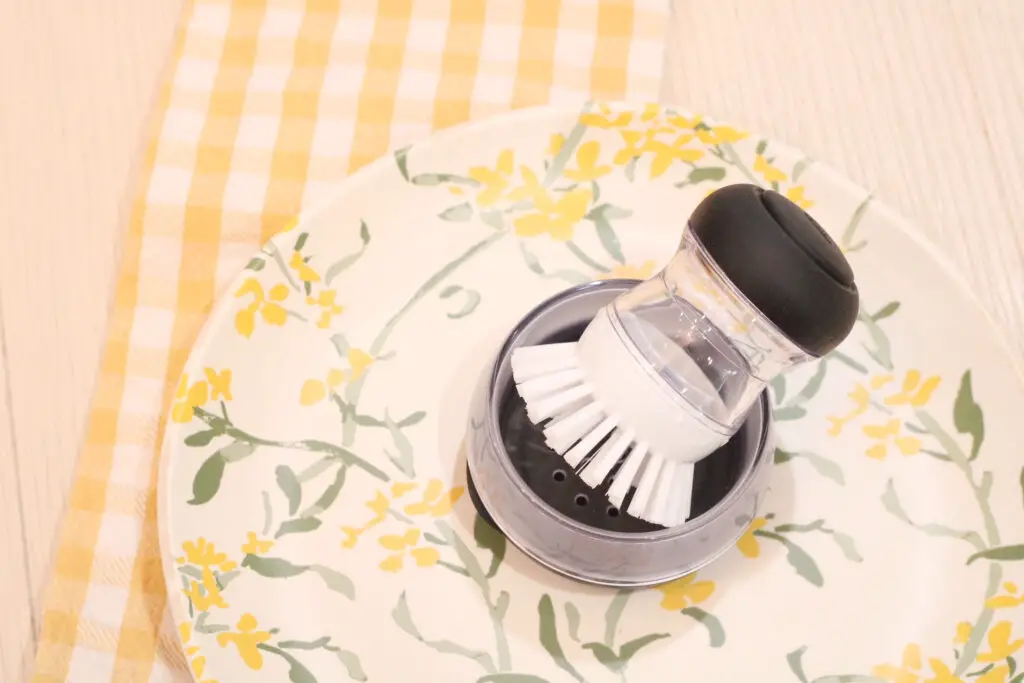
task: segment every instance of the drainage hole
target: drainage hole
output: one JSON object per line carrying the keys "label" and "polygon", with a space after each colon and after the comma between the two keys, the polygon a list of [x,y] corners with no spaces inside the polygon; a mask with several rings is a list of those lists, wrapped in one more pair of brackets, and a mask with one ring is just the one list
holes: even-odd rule
{"label": "drainage hole", "polygon": [[578,494],[575,498],[575,504],[578,506],[583,507],[587,505],[589,501],[587,496],[584,494]]}
{"label": "drainage hole", "polygon": [[608,506],[607,513],[609,517],[615,517],[619,516],[619,509],[613,506]]}
{"label": "drainage hole", "polygon": [[557,482],[561,482],[565,481],[567,475],[565,471],[560,469],[554,471],[552,475],[553,479]]}

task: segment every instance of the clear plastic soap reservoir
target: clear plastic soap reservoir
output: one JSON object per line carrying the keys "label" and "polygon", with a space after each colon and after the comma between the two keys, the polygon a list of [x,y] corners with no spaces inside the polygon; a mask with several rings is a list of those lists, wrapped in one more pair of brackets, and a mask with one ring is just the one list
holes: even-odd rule
{"label": "clear plastic soap reservoir", "polygon": [[[776,193],[745,185],[720,191],[716,201],[700,205],[688,224],[677,253],[661,272],[614,300],[609,313],[611,325],[638,357],[637,362],[659,377],[666,395],[679,405],[680,418],[692,423],[694,452],[678,459],[695,461],[707,454],[707,448],[722,444],[737,430],[753,403],[773,378],[793,366],[823,356],[848,334],[856,318],[858,297],[852,271],[837,246],[810,216]],[[675,447],[686,452],[684,443]]]}

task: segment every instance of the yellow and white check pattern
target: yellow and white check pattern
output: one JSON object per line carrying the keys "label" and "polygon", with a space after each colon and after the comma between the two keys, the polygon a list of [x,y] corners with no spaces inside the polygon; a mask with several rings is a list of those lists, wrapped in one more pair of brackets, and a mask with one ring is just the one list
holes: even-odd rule
{"label": "yellow and white check pattern", "polygon": [[525,106],[599,99],[656,100],[660,85],[670,0],[191,0],[185,8],[169,72],[155,111],[129,227],[110,329],[88,429],[44,607],[35,682],[70,681],[75,683],[191,681],[168,611],[157,536],[155,483],[164,416],[181,368],[215,298],[263,242],[295,218],[301,209],[324,197],[341,178],[370,161],[435,129]]}

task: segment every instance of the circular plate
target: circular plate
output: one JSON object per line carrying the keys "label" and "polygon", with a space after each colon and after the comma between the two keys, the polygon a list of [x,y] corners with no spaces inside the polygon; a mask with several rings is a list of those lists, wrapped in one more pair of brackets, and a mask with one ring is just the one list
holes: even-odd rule
{"label": "circular plate", "polygon": [[[215,308],[189,361],[170,410],[160,484],[160,523],[170,604],[198,681],[475,681],[479,683],[633,682],[672,679],[737,682],[752,674],[765,681],[1019,681],[1024,655],[1024,518],[1018,432],[1024,396],[1011,360],[966,288],[935,255],[864,191],[782,144],[667,107],[594,104],[580,110],[544,107],[448,130],[371,165],[342,184],[332,201],[302,217],[255,255]],[[658,588],[619,592],[573,583],[530,562],[479,518],[466,492],[463,442],[471,390],[504,335],[526,311],[563,287],[601,277],[648,277],[672,256],[689,212],[713,187],[751,181],[776,188],[811,212],[846,251],[858,276],[864,306],[858,324],[839,351],[772,384],[779,443],[770,496],[737,547],[702,571]]]}

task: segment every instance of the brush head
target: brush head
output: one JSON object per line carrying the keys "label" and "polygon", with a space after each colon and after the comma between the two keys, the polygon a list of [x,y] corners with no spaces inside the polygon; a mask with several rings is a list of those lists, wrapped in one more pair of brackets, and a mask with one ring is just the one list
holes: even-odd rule
{"label": "brush head", "polygon": [[779,193],[749,184],[736,184],[721,188],[709,195],[697,206],[690,219],[690,230],[721,272],[756,309],[797,346],[812,356],[821,357],[839,345],[853,328],[859,309],[859,295],[852,270],[842,251],[810,214]]}

